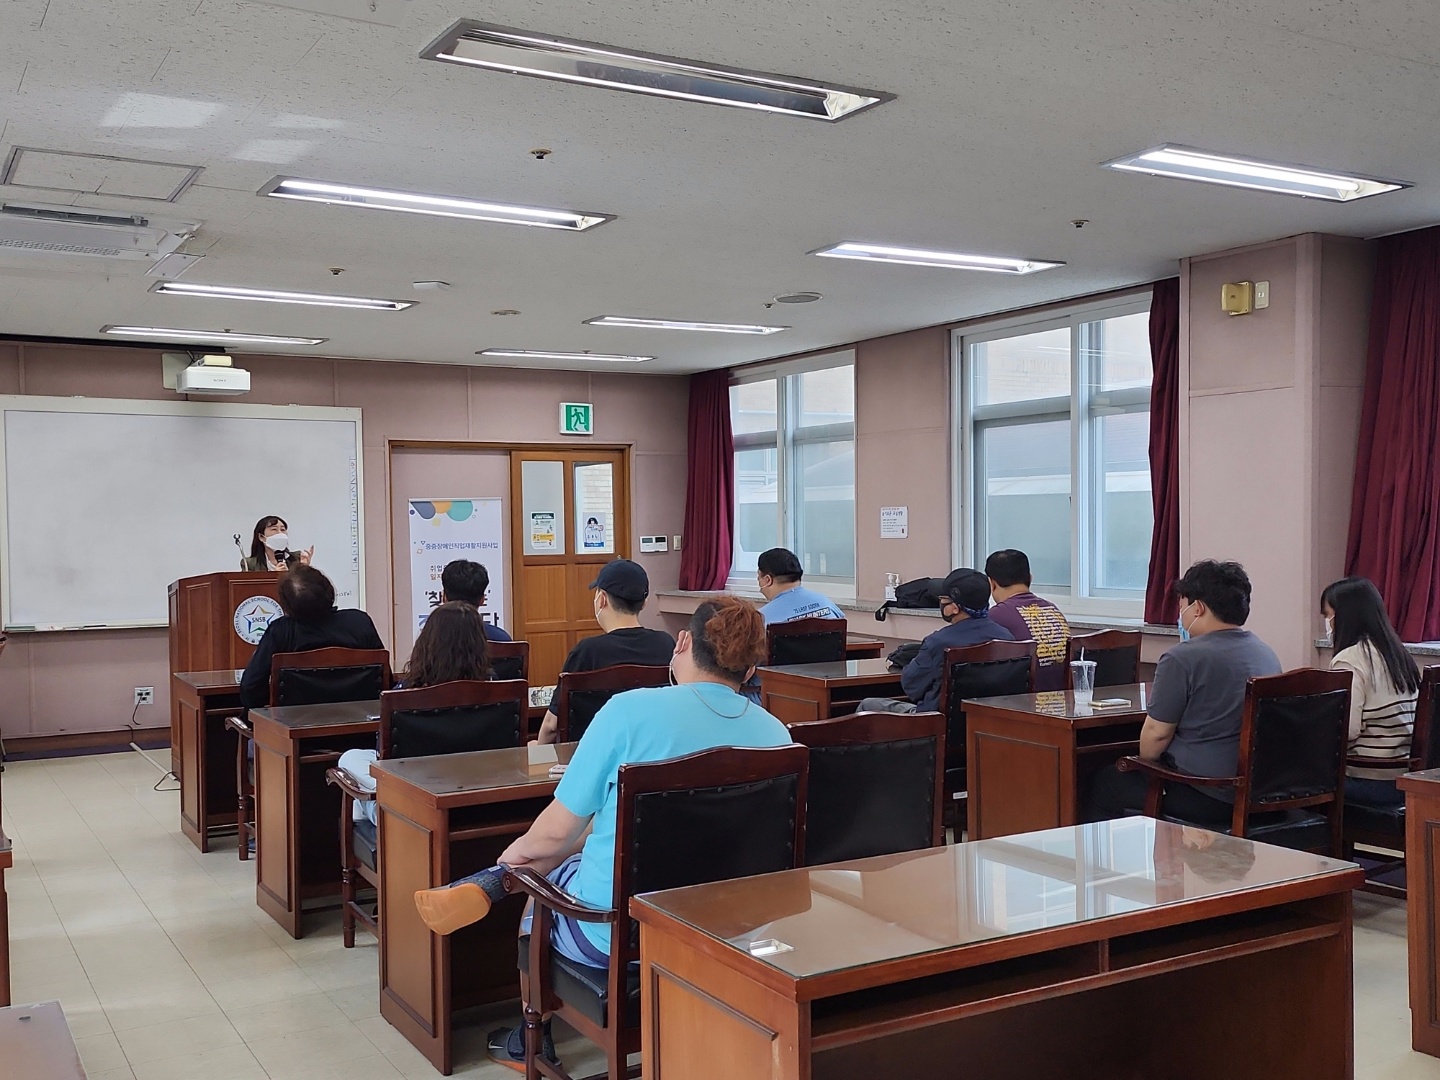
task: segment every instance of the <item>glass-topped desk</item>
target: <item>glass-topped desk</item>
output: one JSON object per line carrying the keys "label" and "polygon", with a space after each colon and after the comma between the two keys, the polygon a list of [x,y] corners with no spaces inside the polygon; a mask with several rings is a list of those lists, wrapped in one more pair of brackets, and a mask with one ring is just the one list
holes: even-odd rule
{"label": "glass-topped desk", "polygon": [[630,910],[642,925],[642,1007],[646,1077],[855,1077],[971,1074],[993,1080],[1089,1077],[1349,1077],[1351,1049],[1350,896],[1361,872],[1350,863],[1134,817],[636,897]]}
{"label": "glass-topped desk", "polygon": [[786,724],[820,719],[855,711],[855,704],[866,697],[901,696],[900,673],[883,658],[809,664],[762,666],[758,672],[761,683],[761,705]]}

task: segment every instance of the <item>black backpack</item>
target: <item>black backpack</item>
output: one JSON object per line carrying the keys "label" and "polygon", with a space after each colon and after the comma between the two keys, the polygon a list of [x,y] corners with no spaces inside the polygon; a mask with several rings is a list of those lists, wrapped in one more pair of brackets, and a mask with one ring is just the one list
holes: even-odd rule
{"label": "black backpack", "polygon": [[901,584],[895,588],[896,599],[892,601],[887,600],[874,614],[877,621],[885,621],[890,608],[913,609],[935,609],[939,607],[944,582],[944,578],[920,578]]}

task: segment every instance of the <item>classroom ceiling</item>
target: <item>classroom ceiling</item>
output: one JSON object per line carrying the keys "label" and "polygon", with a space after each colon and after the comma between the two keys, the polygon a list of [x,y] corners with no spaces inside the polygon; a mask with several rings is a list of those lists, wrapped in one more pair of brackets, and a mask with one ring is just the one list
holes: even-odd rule
{"label": "classroom ceiling", "polygon": [[[282,4],[212,0],[7,0],[0,9],[0,156],[17,146],[204,167],[174,202],[8,186],[0,199],[144,213],[203,225],[186,250],[207,255],[181,281],[417,300],[406,312],[384,313],[150,295],[142,263],[0,255],[0,333],[91,339],[107,323],[213,328],[329,338],[300,354],[466,364],[585,367],[581,364],[483,360],[476,350],[506,348],[653,354],[659,359],[619,370],[676,373],[744,363],[1155,279],[1174,272],[1177,258],[1311,230],[1369,237],[1440,221],[1440,5],[1430,0],[1273,0],[1245,7],[1150,0],[734,0],[711,4],[657,0],[295,0]],[[420,60],[420,50],[461,17],[895,94],[895,99],[835,124],[577,86]],[[1111,172],[1098,163],[1165,142],[1412,181],[1414,188],[1345,205]],[[279,174],[610,214],[617,219],[580,234],[257,198],[260,187]],[[1021,277],[813,258],[808,252],[846,239],[1065,261],[1061,268]],[[765,338],[587,326],[583,321],[602,314],[791,326]],[[107,191],[170,192],[182,171],[118,172]],[[820,291],[816,304],[764,307],[777,293]],[[65,168],[36,157],[30,176],[61,185]],[[446,280],[449,292],[415,292],[420,280]],[[95,186],[83,167],[72,187]]]}

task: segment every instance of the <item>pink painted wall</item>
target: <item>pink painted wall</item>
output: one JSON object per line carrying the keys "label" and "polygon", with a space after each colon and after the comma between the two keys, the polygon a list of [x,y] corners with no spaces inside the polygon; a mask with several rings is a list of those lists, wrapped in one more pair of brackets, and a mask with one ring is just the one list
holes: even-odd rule
{"label": "pink painted wall", "polygon": [[[478,368],[250,355],[242,361],[252,373],[254,389],[245,401],[258,404],[304,404],[359,407],[363,412],[366,573],[366,602],[385,640],[408,650],[408,642],[397,642],[393,624],[394,606],[409,594],[392,596],[389,535],[392,500],[386,489],[387,439],[471,440],[521,443],[558,442],[558,402],[565,400],[594,402],[597,442],[633,445],[632,533],[680,533],[684,514],[687,380],[677,377]],[[141,710],[136,722],[143,727],[169,724],[167,641],[163,629],[18,635],[0,662],[0,732],[9,737],[121,729],[130,719],[133,686],[155,685],[156,705]],[[159,353],[151,350],[0,342],[0,393],[129,398],[174,399],[161,385]],[[679,555],[640,556],[658,590],[677,586]]]}
{"label": "pink painted wall", "polygon": [[[1287,668],[1316,663],[1317,590],[1341,573],[1358,416],[1372,255],[1366,242],[1308,234],[1249,248],[1187,259],[1182,302],[1185,306],[1182,399],[1182,566],[1201,558],[1232,558],[1244,563],[1255,587],[1249,627],[1272,645]],[[1271,307],[1245,316],[1232,317],[1219,310],[1220,285],[1243,280],[1270,282]]]}
{"label": "pink painted wall", "polygon": [[[887,572],[898,573],[903,581],[923,576],[943,576],[951,569],[950,434],[950,330],[931,328],[860,343],[856,348],[856,547],[857,599],[881,601]],[[882,506],[908,506],[909,538],[880,540],[879,516]],[[856,632],[869,633],[869,629],[856,625]]]}

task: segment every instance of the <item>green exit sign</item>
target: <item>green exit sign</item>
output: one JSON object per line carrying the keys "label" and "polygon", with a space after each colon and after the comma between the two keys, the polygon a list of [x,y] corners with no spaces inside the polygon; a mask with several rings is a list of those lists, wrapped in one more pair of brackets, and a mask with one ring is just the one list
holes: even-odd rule
{"label": "green exit sign", "polygon": [[564,435],[575,435],[586,436],[593,435],[593,405],[588,403],[560,403],[560,433]]}

